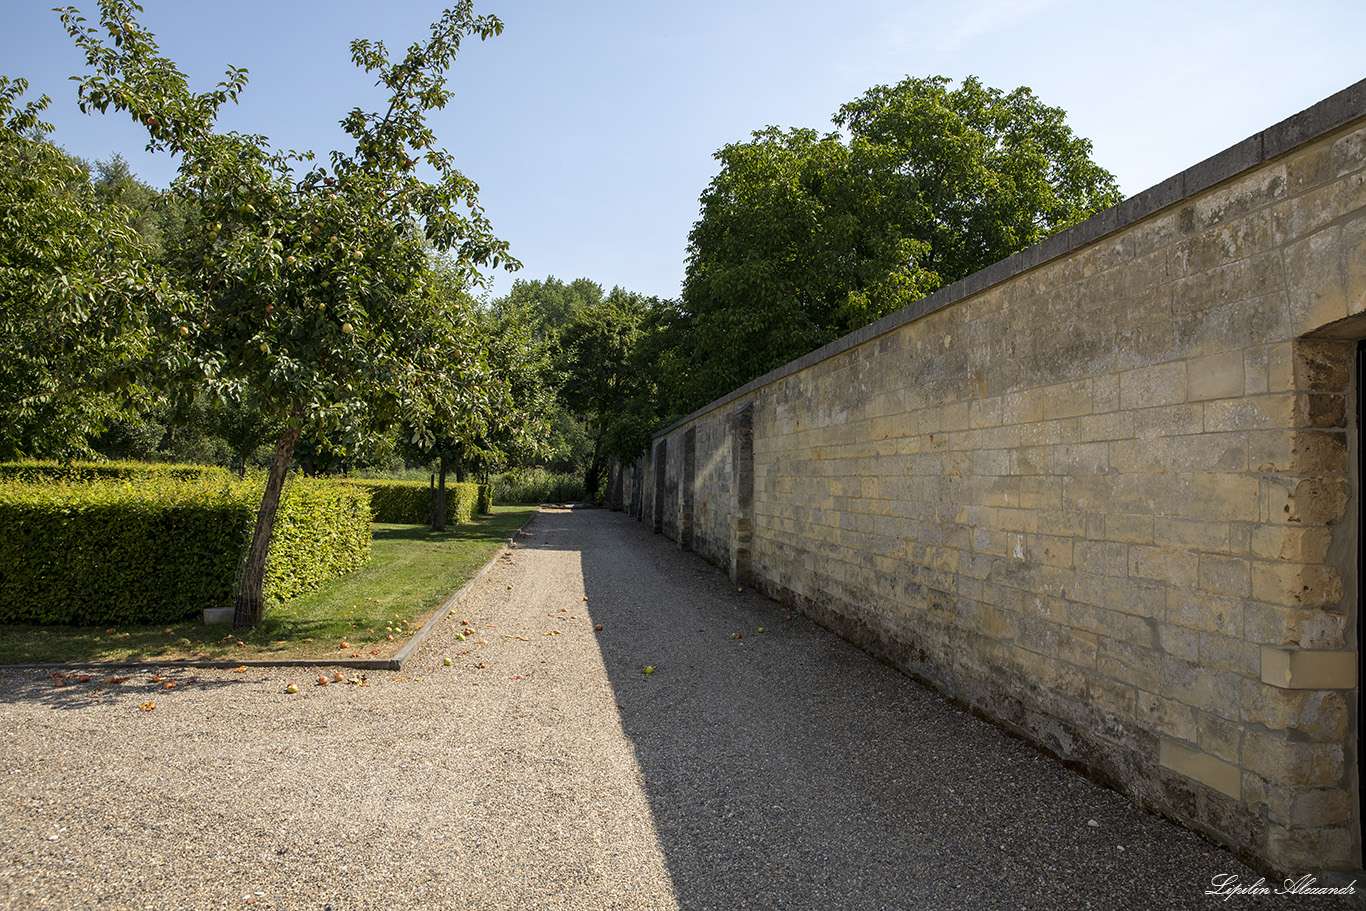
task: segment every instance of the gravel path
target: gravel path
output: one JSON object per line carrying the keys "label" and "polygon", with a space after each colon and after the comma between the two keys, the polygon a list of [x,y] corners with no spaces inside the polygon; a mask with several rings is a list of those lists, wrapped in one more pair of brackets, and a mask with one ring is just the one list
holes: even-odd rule
{"label": "gravel path", "polygon": [[[1197,836],[1137,810],[798,616],[730,584],[723,574],[617,512],[546,510],[399,672],[370,672],[364,684],[314,685],[315,673],[287,669],[139,671],[122,683],[56,682],[39,670],[0,670],[0,907],[80,909],[592,909],[800,909],[1341,908],[1339,899],[1237,896],[1221,903],[1203,894],[1217,874],[1259,877]],[[460,619],[476,631],[463,643]]]}

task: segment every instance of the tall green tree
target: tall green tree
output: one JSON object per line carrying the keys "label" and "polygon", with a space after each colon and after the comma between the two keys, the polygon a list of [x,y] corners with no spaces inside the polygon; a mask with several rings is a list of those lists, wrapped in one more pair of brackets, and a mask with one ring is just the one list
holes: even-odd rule
{"label": "tall green tree", "polygon": [[545,280],[516,280],[507,295],[495,302],[495,309],[506,307],[519,307],[522,313],[532,318],[538,334],[554,336],[563,331],[579,313],[601,301],[604,291],[600,284],[583,277],[566,282],[549,275]]}
{"label": "tall green tree", "polygon": [[599,303],[578,313],[561,335],[563,382],[560,393],[567,407],[587,424],[592,442],[592,453],[585,471],[585,488],[589,499],[597,499],[606,470],[614,431],[627,411],[627,403],[639,394],[643,380],[639,363],[632,358],[649,305],[646,297],[614,287]]}
{"label": "tall green tree", "polygon": [[[100,28],[89,27],[73,7],[61,12],[69,33],[86,55],[89,72],[79,81],[82,110],[124,111],[147,127],[150,149],[181,156],[175,191],[191,199],[203,225],[172,252],[187,292],[184,305],[154,312],[159,373],[173,389],[189,397],[207,389],[214,398],[245,405],[281,426],[237,601],[235,627],[255,626],[263,618],[262,582],[274,520],[294,446],[303,432],[344,452],[378,429],[406,420],[417,438],[431,437],[431,425],[453,406],[459,392],[439,382],[442,361],[453,355],[448,318],[432,277],[431,251],[448,251],[457,271],[474,279],[480,266],[515,266],[477,203],[477,188],[437,145],[426,115],[450,101],[445,75],[465,37],[487,38],[502,32],[499,19],[475,14],[468,0],[445,11],[424,40],[393,62],[383,44],[359,39],[350,45],[354,63],[375,78],[386,98],[375,112],[355,108],[340,121],[355,148],[331,153],[328,165],[314,163],[312,156],[277,151],[263,136],[218,131],[217,114],[246,86],[246,71],[231,67],[215,90],[194,94],[182,73],[134,18],[141,8],[129,0],[100,0]],[[419,162],[433,178],[419,177]]]}
{"label": "tall green tree", "polygon": [[687,354],[687,323],[677,301],[649,298],[639,328],[639,333],[628,356],[635,380],[617,407],[607,435],[605,449],[608,456],[629,464],[649,448],[652,433],[685,417],[688,412],[682,410],[684,397],[680,391],[688,388],[694,366]]}
{"label": "tall green tree", "polygon": [[716,154],[722,169],[702,196],[702,216],[691,233],[682,307],[690,319],[692,373],[685,412],[868,322],[900,301],[924,296],[936,283],[917,263],[924,250],[882,218],[878,182],[866,172],[863,160],[836,135],[805,129],[781,130],[773,127],[754,133],[750,142],[728,145]]}
{"label": "tall green tree", "polygon": [[1091,143],[1073,134],[1061,109],[1046,106],[1026,87],[1006,93],[969,78],[956,89],[942,76],[876,87],[840,109],[834,119],[849,135],[770,127],[716,153],[722,169],[701,196],[702,216],[692,229],[681,310],[686,321],[684,348],[691,365],[673,410],[685,413],[786,362],[1035,243],[1121,200],[1113,176],[1090,160]]}
{"label": "tall green tree", "polygon": [[482,335],[475,301],[470,296],[459,268],[447,268],[437,270],[433,293],[441,297],[443,318],[441,324],[446,335],[444,343],[432,346],[426,366],[425,382],[447,391],[426,421],[427,433],[421,433],[413,421],[406,422],[400,451],[410,460],[434,465],[438,483],[432,514],[432,529],[440,532],[446,528],[446,483],[448,472],[454,471],[457,482],[464,482],[466,463],[480,453],[479,445],[500,404],[488,363],[487,339]]}
{"label": "tall green tree", "polygon": [[[533,450],[523,445],[534,440],[519,428],[521,442],[504,451],[509,453],[508,465],[544,460],[556,471],[581,474],[588,469],[593,449],[593,432],[584,416],[569,409],[559,393],[565,381],[564,335],[581,314],[601,304],[605,292],[600,284],[584,276],[567,282],[550,275],[543,280],[516,280],[508,294],[492,302],[489,312],[492,322],[491,334],[496,335],[509,353],[518,350],[514,340],[519,340],[526,355],[506,365],[520,376],[515,400],[531,402],[533,384],[540,387],[534,428],[539,437]],[[494,432],[502,436],[513,427],[494,427]]]}
{"label": "tall green tree", "polygon": [[1073,133],[1061,108],[1047,106],[1025,86],[1008,92],[986,86],[970,76],[955,90],[946,77],[907,78],[892,86],[877,86],[840,108],[834,122],[850,132],[851,143],[878,179],[881,218],[924,246],[917,262],[944,286],[1009,256],[1122,200],[1114,176],[1091,159],[1092,142]]}
{"label": "tall green tree", "polygon": [[117,203],[129,211],[129,223],[142,239],[154,261],[164,264],[168,249],[183,244],[185,232],[197,229],[197,216],[190,201],[171,192],[158,190],[138,178],[121,155],[115,154],[108,159],[96,161],[87,167],[96,196],[107,203]]}
{"label": "tall green tree", "polygon": [[48,128],[40,119],[48,98],[20,104],[27,82],[0,77],[0,342],[6,353],[0,360],[0,459],[23,456],[65,458],[91,454],[88,440],[123,410],[114,392],[132,376],[126,369],[146,351],[148,308],[173,302],[176,293],[154,262],[155,253],[132,226],[133,211],[96,191],[82,165],[45,139]]}
{"label": "tall green tree", "polygon": [[480,337],[486,340],[487,360],[494,400],[491,418],[479,442],[479,468],[484,479],[493,471],[528,464],[544,457],[552,447],[552,423],[557,407],[556,342],[550,335],[540,329],[529,305],[506,301],[479,311],[481,324]]}

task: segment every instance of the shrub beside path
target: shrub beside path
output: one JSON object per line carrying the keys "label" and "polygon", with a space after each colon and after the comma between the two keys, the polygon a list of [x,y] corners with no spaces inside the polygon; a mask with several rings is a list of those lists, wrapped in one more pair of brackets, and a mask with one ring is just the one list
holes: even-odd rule
{"label": "shrub beside path", "polygon": [[314,683],[318,669],[142,670],[119,682],[0,668],[0,908],[526,909],[785,909],[1340,908],[1338,898],[1239,895],[1223,901],[1204,895],[1217,875],[1255,884],[1258,875],[1194,834],[1141,811],[986,724],[783,607],[731,585],[724,574],[616,512],[545,510],[398,672],[369,672],[364,682]]}

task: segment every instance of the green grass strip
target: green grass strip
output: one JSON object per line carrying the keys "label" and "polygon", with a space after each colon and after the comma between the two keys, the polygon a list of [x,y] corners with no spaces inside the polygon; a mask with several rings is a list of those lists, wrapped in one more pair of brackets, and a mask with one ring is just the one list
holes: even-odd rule
{"label": "green grass strip", "polygon": [[375,524],[370,563],[267,612],[265,622],[250,633],[194,621],[147,627],[97,627],[0,625],[0,665],[33,664],[158,662],[182,660],[228,660],[379,659],[393,657],[439,606],[475,574],[536,511],[534,507],[495,507],[492,514],[436,534],[425,526]]}

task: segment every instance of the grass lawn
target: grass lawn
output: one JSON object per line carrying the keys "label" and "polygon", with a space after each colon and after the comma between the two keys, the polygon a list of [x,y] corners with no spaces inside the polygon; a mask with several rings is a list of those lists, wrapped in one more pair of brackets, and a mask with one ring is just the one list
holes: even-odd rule
{"label": "grass lawn", "polygon": [[0,625],[0,664],[206,660],[387,658],[393,656],[447,598],[468,581],[534,512],[535,506],[504,506],[471,525],[452,526],[439,534],[424,526],[376,524],[373,528],[372,560],[367,565],[284,604],[267,608],[265,622],[255,630],[238,632],[223,626],[205,626],[199,614],[176,625],[150,627],[95,627]]}

